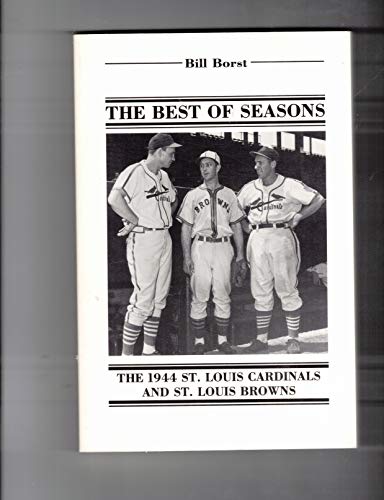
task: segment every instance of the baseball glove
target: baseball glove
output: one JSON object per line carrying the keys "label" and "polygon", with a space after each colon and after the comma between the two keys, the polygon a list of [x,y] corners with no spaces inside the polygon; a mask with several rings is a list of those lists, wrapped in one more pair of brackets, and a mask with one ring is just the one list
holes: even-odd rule
{"label": "baseball glove", "polygon": [[247,275],[248,267],[244,259],[241,260],[232,262],[232,283],[235,287],[240,288],[244,286],[244,283]]}

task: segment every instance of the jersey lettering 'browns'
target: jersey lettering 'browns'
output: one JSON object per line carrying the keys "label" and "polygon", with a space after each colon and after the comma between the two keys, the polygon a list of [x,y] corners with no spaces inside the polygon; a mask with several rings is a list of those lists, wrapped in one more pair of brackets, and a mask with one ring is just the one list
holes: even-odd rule
{"label": "jersey lettering 'browns'", "polygon": [[208,190],[203,183],[202,185],[189,192],[184,199],[177,216],[178,220],[193,226],[192,237],[196,235],[216,237],[230,236],[234,233],[229,225],[240,221],[244,216],[234,192],[225,186],[221,186],[213,191]]}

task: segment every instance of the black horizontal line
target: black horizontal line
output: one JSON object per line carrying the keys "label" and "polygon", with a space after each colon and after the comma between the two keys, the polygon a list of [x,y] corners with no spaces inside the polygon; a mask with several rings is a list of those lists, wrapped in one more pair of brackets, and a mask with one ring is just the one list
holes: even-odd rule
{"label": "black horizontal line", "polygon": [[106,123],[106,128],[113,127],[135,128],[144,126],[149,127],[154,127],[163,126],[167,127],[194,126],[192,127],[210,126],[212,125],[217,126],[218,124],[227,126],[228,127],[236,125],[240,125],[246,127],[250,125],[262,125],[267,123],[270,125],[295,124],[295,125],[318,124],[325,124],[325,120],[309,120],[295,121],[291,120],[287,121],[280,120],[276,121],[249,121],[245,120],[243,121],[213,122],[165,122],[159,122],[147,123],[146,125],[142,125],[136,122],[131,124],[123,123]]}
{"label": "black horizontal line", "polygon": [[105,98],[106,103],[125,102],[178,102],[182,101],[189,102],[197,101],[201,102],[220,101],[252,101],[257,99],[258,101],[289,100],[325,100],[325,94],[321,94],[319,95],[306,95],[266,96],[255,96],[249,95],[241,96],[221,96],[217,97],[213,96],[200,96],[158,97],[153,96],[147,97],[109,97]]}
{"label": "black horizontal line", "polygon": [[155,62],[106,62],[105,65],[169,65],[182,64],[184,63],[180,62],[157,61]]}
{"label": "black horizontal line", "polygon": [[[161,405],[156,403],[152,403],[145,406],[148,407],[159,407],[157,406],[165,407],[184,406],[182,407],[195,406],[248,406],[255,405],[272,406],[295,405],[329,405],[329,402],[320,402],[310,403],[312,402],[304,403],[294,403],[296,402],[288,403],[249,403],[245,402],[241,403],[189,403],[187,402],[183,404],[178,403],[174,404],[170,403]],[[114,405],[108,405],[112,408],[127,407],[141,407],[144,405],[138,404],[118,404]]]}
{"label": "black horizontal line", "polygon": [[226,404],[228,405],[251,404],[329,404],[329,398],[304,398],[298,399],[275,398],[271,399],[224,399],[220,400],[218,399],[214,400],[210,399],[180,400],[163,400],[159,401],[141,400],[110,400],[109,403],[110,406],[118,405],[152,406],[150,405],[163,406],[204,405],[222,405]]}
{"label": "black horizontal line", "polygon": [[167,102],[178,102],[176,103],[185,102],[241,102],[266,101],[286,101],[290,100],[295,101],[306,101],[325,100],[325,96],[321,96],[319,97],[265,97],[255,98],[251,97],[225,98],[186,98],[152,99],[145,99],[141,100],[133,99],[113,99],[107,100],[106,98],[106,103],[119,103],[123,102],[126,103],[143,102],[147,103],[160,102],[162,103]]}
{"label": "black horizontal line", "polygon": [[[114,130],[112,129],[120,130],[124,129],[124,128],[128,130],[137,128],[138,129],[153,129],[152,125],[145,125],[135,126],[133,125],[125,127],[116,127],[112,125],[106,128],[109,130]],[[185,126],[179,125],[157,125],[156,128],[182,129],[183,128],[189,129],[192,128],[199,128],[198,124],[194,125]],[[216,125],[212,124],[204,127],[204,129],[217,128],[221,128],[222,130],[224,124]],[[299,128],[299,124],[294,123],[292,124],[286,123],[283,128],[284,129],[290,127]],[[244,124],[240,125],[231,125],[225,124],[227,129],[230,127],[235,128],[239,128],[244,127]],[[276,126],[266,123],[263,125],[259,125],[258,128],[263,128],[274,127]],[[307,123],[301,123],[302,128]]]}
{"label": "black horizontal line", "polygon": [[[105,65],[163,65],[180,65],[185,64],[181,61],[135,61],[133,62],[105,62]],[[275,63],[279,64],[284,63],[323,63],[325,60],[261,60],[259,61],[250,61],[251,64],[265,64]]]}
{"label": "black horizontal line", "polygon": [[260,61],[249,61],[253,64],[273,63],[322,63],[325,61],[323,60],[272,60],[266,61],[268,60],[264,60]]}
{"label": "black horizontal line", "polygon": [[210,369],[284,369],[307,368],[329,368],[329,363],[290,363],[282,364],[262,363],[258,364],[250,363],[249,364],[243,363],[231,363],[221,364],[216,364],[136,364],[132,365],[122,364],[109,364],[108,369],[112,371],[117,370],[185,370],[192,369],[196,370],[203,369],[205,370]]}

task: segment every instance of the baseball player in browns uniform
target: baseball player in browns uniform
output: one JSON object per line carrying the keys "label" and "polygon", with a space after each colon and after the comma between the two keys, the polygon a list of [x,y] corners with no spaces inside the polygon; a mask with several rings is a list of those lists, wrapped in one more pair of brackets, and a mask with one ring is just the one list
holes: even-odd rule
{"label": "baseball player in browns uniform", "polygon": [[176,191],[164,169],[168,169],[175,158],[175,150],[182,145],[175,143],[169,134],[158,133],[149,140],[147,158],[129,166],[120,173],[107,200],[114,211],[123,218],[124,226],[117,235],[126,238],[126,254],[132,282],[134,287],[126,313],[123,334],[123,355],[132,355],[136,341],[143,327],[144,331],[143,355],[157,354],[155,346],[161,313],[165,306],[171,279],[172,242],[168,231],[172,224],[172,214],[176,206]]}
{"label": "baseball player in browns uniform", "polygon": [[248,214],[248,223],[243,223],[243,228],[250,234],[247,247],[247,258],[251,272],[251,290],[255,303],[257,326],[257,338],[252,342],[251,351],[255,352],[267,350],[268,332],[274,303],[273,287],[282,303],[282,307],[285,313],[288,331],[287,352],[293,354],[302,352],[298,337],[302,302],[297,287],[297,276],[300,265],[300,253],[299,242],[293,230],[301,220],[315,213],[323,204],[325,200],[318,192],[308,187],[300,181],[280,175],[275,171],[279,156],[273,148],[263,147],[256,152],[249,153],[255,157],[255,168],[259,178],[246,184],[237,195],[241,206]]}
{"label": "baseball player in browns uniform", "polygon": [[237,266],[246,268],[244,257],[242,228],[240,222],[245,216],[238,203],[235,193],[230,189],[219,184],[218,173],[221,167],[220,156],[212,151],[206,151],[200,155],[199,160],[200,169],[204,182],[198,187],[189,192],[185,197],[176,218],[182,223],[183,268],[185,273],[191,276],[191,284],[192,296],[190,313],[192,330],[195,338],[194,354],[202,354],[206,353],[205,336],[207,309],[207,304],[212,289],[215,307],[214,313],[218,334],[218,347],[220,352],[231,355],[235,352],[227,338],[230,317],[231,263],[234,256],[234,252],[231,242],[231,236],[233,236],[236,248],[236,258]]}

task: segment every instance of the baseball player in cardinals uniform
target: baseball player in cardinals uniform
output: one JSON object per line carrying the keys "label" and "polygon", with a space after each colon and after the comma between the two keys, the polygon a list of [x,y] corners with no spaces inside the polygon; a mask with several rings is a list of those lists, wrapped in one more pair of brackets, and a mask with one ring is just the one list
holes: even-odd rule
{"label": "baseball player in cardinals uniform", "polygon": [[126,254],[132,282],[134,287],[126,313],[123,334],[123,355],[132,355],[136,341],[143,327],[144,331],[143,355],[157,354],[155,346],[161,313],[165,306],[170,286],[172,257],[172,242],[168,231],[172,224],[172,215],[176,205],[176,191],[164,169],[168,169],[175,158],[175,151],[179,146],[169,134],[158,133],[149,140],[147,158],[129,166],[120,173],[107,200],[114,211],[123,219],[124,226],[117,235],[126,238]]}
{"label": "baseball player in cardinals uniform", "polygon": [[203,180],[203,184],[189,192],[185,197],[176,218],[182,223],[182,231],[181,236],[184,261],[183,266],[184,272],[191,276],[191,285],[192,295],[190,315],[192,331],[195,339],[194,354],[202,354],[206,352],[205,340],[207,305],[212,289],[214,306],[214,313],[218,334],[218,349],[223,353],[232,355],[235,351],[228,341],[227,336],[230,318],[231,264],[234,255],[234,251],[231,242],[232,235],[236,248],[236,259],[237,265],[246,267],[243,248],[243,235],[240,222],[245,216],[239,205],[235,193],[230,189],[219,184],[218,173],[221,167],[220,156],[212,151],[205,151],[198,159]]}
{"label": "baseball player in cardinals uniform", "polygon": [[300,310],[302,303],[297,287],[297,276],[300,265],[300,250],[298,238],[293,230],[301,220],[315,213],[323,204],[325,200],[319,193],[298,180],[282,176],[275,171],[279,156],[273,148],[263,147],[256,152],[249,152],[255,159],[255,168],[259,178],[246,184],[238,194],[239,203],[248,215],[248,222],[243,224],[243,228],[250,234],[247,247],[247,257],[251,273],[251,290],[255,303],[257,326],[257,337],[252,343],[251,352],[267,350],[268,332],[274,304],[273,287],[282,303],[282,307],[285,313],[288,331],[287,352],[293,354],[302,352],[298,337],[300,322]]}

